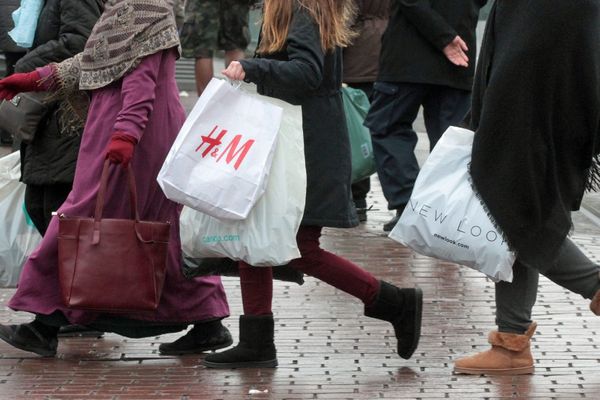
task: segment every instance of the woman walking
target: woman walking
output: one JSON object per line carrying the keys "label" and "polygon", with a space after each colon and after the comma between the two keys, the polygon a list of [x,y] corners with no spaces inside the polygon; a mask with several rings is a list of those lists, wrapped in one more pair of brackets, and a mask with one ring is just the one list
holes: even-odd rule
{"label": "woman walking", "polygon": [[[365,305],[365,315],[391,322],[398,342],[397,351],[401,357],[409,359],[418,345],[421,323],[422,293],[418,288],[401,289],[389,283],[381,281],[351,262],[321,248],[319,242],[323,227],[346,228],[356,226],[358,221],[351,199],[351,174],[349,140],[343,110],[341,94],[342,62],[341,47],[347,45],[352,37],[348,27],[352,9],[351,2],[346,0],[266,0],[258,57],[233,63],[223,72],[229,79],[250,81],[257,84],[259,93],[302,106],[307,182],[306,205],[302,223],[297,235],[301,258],[291,261],[291,267],[317,278],[361,300]],[[240,276],[244,315],[240,316],[240,342],[236,347],[221,353],[207,355],[203,365],[216,368],[271,367],[277,366],[272,309],[272,269],[268,267],[255,267],[240,262]]]}
{"label": "woman walking", "polygon": [[[108,0],[102,15],[94,27],[82,53],[57,64],[51,64],[29,73],[13,75],[0,81],[0,98],[7,99],[22,91],[52,90],[66,99],[68,116],[86,121],[80,147],[72,190],[58,212],[70,216],[93,216],[104,161],[107,157],[113,164],[105,199],[104,218],[129,218],[129,197],[122,195],[126,174],[125,166],[131,165],[137,182],[139,216],[143,220],[170,221],[172,225],[165,282],[159,306],[155,311],[113,315],[69,309],[62,304],[58,282],[58,218],[53,218],[40,245],[25,264],[16,293],[8,304],[13,309],[37,314],[33,322],[14,326],[0,325],[0,338],[13,346],[45,356],[54,356],[57,349],[57,332],[60,326],[70,323],[133,337],[151,336],[185,329],[189,323],[195,323],[195,327],[178,346],[177,352],[199,351],[226,347],[232,342],[228,332],[219,321],[228,315],[228,305],[219,277],[206,277],[188,281],[180,273],[181,250],[179,236],[179,216],[181,207],[164,196],[155,178],[185,118],[175,79],[175,61],[178,56],[179,41],[171,4],[164,0]],[[84,114],[88,107],[84,90],[92,94],[87,119]]]}

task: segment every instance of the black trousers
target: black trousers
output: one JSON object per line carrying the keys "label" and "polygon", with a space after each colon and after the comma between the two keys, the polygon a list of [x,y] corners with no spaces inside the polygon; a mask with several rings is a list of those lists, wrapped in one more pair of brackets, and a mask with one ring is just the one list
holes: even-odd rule
{"label": "black trousers", "polygon": [[463,90],[439,85],[406,83],[376,82],[374,86],[373,97],[370,110],[365,120],[365,125],[371,130],[373,147],[378,174],[389,209],[401,209],[408,203],[419,170],[419,166],[414,151],[418,138],[413,128],[413,124],[422,105],[425,124],[431,150],[448,126],[460,124],[470,107],[470,91]]}
{"label": "black trousers", "polygon": [[38,185],[27,184],[25,192],[25,207],[32,221],[42,236],[45,234],[52,216],[51,213],[59,208],[66,199],[72,187],[72,183],[66,184]]}

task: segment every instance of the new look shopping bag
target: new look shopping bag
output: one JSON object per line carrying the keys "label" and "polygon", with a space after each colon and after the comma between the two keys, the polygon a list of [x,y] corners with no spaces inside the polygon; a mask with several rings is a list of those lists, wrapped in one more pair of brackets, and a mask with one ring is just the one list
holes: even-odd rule
{"label": "new look shopping bag", "polygon": [[269,173],[282,116],[282,108],[234,87],[224,80],[213,79],[198,100],[179,133],[158,175],[157,179],[167,198],[217,218],[234,219],[244,219],[264,192],[267,177]]}
{"label": "new look shopping bag", "polygon": [[398,223],[388,236],[422,254],[453,262],[474,268],[494,280],[512,281],[512,268],[515,258],[503,239],[503,235],[494,226],[471,186],[468,165],[470,161],[474,133],[469,130],[451,126],[443,135],[423,166],[416,180],[411,197]]}

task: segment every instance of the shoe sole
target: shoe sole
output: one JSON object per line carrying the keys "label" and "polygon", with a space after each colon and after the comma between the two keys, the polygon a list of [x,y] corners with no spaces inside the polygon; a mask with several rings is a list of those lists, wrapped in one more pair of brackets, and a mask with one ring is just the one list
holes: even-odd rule
{"label": "shoe sole", "polygon": [[37,354],[43,357],[53,357],[56,355],[56,351],[51,351],[35,347],[28,347],[21,344],[13,341],[9,337],[5,337],[0,330],[0,339],[1,339],[13,347],[23,351],[30,352]]}
{"label": "shoe sole", "polygon": [[480,375],[520,375],[533,374],[535,370],[534,366],[527,367],[504,369],[473,369],[467,368],[455,367],[453,371],[454,374]]}
{"label": "shoe sole", "polygon": [[400,354],[400,350],[398,347],[397,350],[398,354],[404,359],[408,359],[412,356],[418,345],[420,337],[420,333],[422,320],[422,313],[423,293],[420,288],[415,288],[416,305],[415,306],[415,323],[414,327],[415,337],[412,346],[407,354],[404,355]]}
{"label": "shoe sole", "polygon": [[103,337],[105,333],[101,332],[88,331],[84,332],[66,332],[62,333],[60,331],[57,336],[60,338],[76,338],[80,337],[85,338],[95,338],[99,339]]}
{"label": "shoe sole", "polygon": [[233,340],[228,340],[230,341],[219,344],[211,346],[197,347],[198,348],[176,351],[163,351],[159,349],[159,355],[171,355],[175,356],[179,355],[200,354],[208,351],[217,350],[231,346],[233,344]]}
{"label": "shoe sole", "polygon": [[208,368],[223,369],[251,368],[273,368],[277,367],[278,363],[277,358],[272,360],[262,361],[236,362],[228,363],[217,363],[203,360],[202,364]]}

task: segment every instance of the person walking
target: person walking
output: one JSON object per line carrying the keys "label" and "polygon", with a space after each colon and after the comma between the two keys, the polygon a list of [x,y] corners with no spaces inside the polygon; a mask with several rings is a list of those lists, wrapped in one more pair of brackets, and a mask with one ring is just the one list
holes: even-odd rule
{"label": "person walking", "polygon": [[489,16],[475,80],[470,126],[475,132],[470,171],[474,186],[509,245],[516,253],[513,281],[495,283],[496,321],[497,331],[491,332],[488,339],[492,349],[454,361],[454,373],[512,375],[534,373],[534,365],[530,342],[537,326],[532,320],[532,309],[536,300],[540,273],[559,285],[591,301],[590,310],[600,316],[600,267],[585,256],[567,236],[572,228],[571,212],[579,209],[585,189],[597,189],[600,182],[600,51],[600,1],[590,0],[573,2],[525,1],[499,1],[494,4]]}
{"label": "person walking", "polygon": [[[390,0],[355,0],[357,12],[351,29],[356,35],[351,44],[343,49],[343,82],[349,86],[363,91],[371,101],[372,98],[373,84],[377,78],[379,53],[381,48],[381,39],[389,20]],[[358,216],[360,222],[367,220],[367,195],[370,190],[370,176],[352,184],[352,197]]]}
{"label": "person walking", "polygon": [[[35,226],[43,237],[51,219],[51,213],[57,210],[71,191],[81,136],[83,129],[83,121],[79,120],[77,124],[70,119],[60,101],[49,101],[50,109],[45,119],[41,122],[33,140],[29,143],[21,142],[20,146],[21,158],[21,181],[26,184],[25,197],[25,207]],[[83,50],[91,31],[102,12],[104,6],[102,0],[46,0],[40,14],[32,47],[15,65],[15,71],[19,73],[31,72],[52,62],[59,62],[74,56]]]}
{"label": "person walking", "polygon": [[[418,288],[399,288],[390,283],[378,280],[371,274],[349,261],[322,249],[319,242],[323,227],[346,228],[356,226],[358,222],[351,198],[350,187],[351,172],[349,139],[344,114],[341,94],[342,60],[341,47],[349,43],[351,36],[348,26],[353,4],[347,0],[267,0],[264,4],[264,13],[261,38],[256,58],[232,63],[222,74],[233,80],[244,80],[256,83],[259,93],[302,106],[302,114],[307,175],[306,208],[296,239],[302,257],[289,262],[289,266],[306,274],[317,278],[359,299],[365,304],[365,315],[392,323],[397,341],[397,353],[404,358],[409,359],[419,343],[422,311],[422,291]],[[271,267],[255,267],[241,262],[239,269],[244,314],[239,317],[239,345],[220,353],[210,354],[204,360],[204,366],[215,368],[273,367],[278,364],[274,342],[274,321],[272,312],[273,280]]]}
{"label": "person walking", "polygon": [[473,81],[476,41],[475,32],[480,8],[486,4],[487,0],[397,0],[392,3],[390,22],[383,36],[378,77],[376,81],[370,110],[364,124],[371,130],[374,154],[379,178],[389,209],[395,211],[395,216],[382,227],[385,232],[391,231],[399,219],[410,197],[419,169],[414,150],[418,140],[413,124],[421,106],[431,151],[447,127],[461,123],[470,107],[470,94]]}
{"label": "person walking", "polygon": [[250,41],[249,24],[249,8],[255,2],[251,0],[187,0],[185,7],[185,15],[181,35],[182,53],[183,57],[195,59],[195,79],[198,96],[200,96],[214,75],[213,58],[215,50],[225,50],[225,67],[232,61],[244,58],[244,53]]}
{"label": "person walking", "polygon": [[[112,165],[105,199],[104,218],[129,218],[129,198],[122,195],[121,185],[125,185],[126,167],[131,164],[137,184],[139,217],[143,220],[170,221],[172,225],[168,251],[166,277],[158,308],[154,311],[117,314],[97,313],[67,308],[62,302],[58,282],[58,217],[53,217],[39,246],[25,263],[17,289],[8,306],[14,310],[35,313],[35,319],[30,323],[18,325],[0,325],[0,338],[12,346],[44,356],[55,356],[57,349],[57,334],[59,327],[68,324],[81,324],[100,331],[114,332],[128,337],[142,337],[183,330],[191,323],[196,324],[180,345],[196,351],[226,347],[232,342],[229,333],[220,321],[229,314],[226,296],[219,277],[205,277],[187,281],[181,273],[181,249],[179,235],[179,217],[182,206],[167,200],[156,181],[156,176],[185,118],[175,79],[175,61],[178,56],[179,41],[171,4],[164,0],[135,0],[121,1],[107,0],[102,16],[95,25],[83,51],[75,56],[59,63],[53,63],[28,73],[15,74],[0,81],[0,99],[10,99],[19,92],[51,90],[59,97],[66,99],[65,106],[71,116],[85,122],[72,190],[57,213],[69,216],[93,216],[104,162],[108,158]],[[89,107],[83,92],[88,91],[91,95]]]}
{"label": "person walking", "polygon": [[[25,54],[26,49],[18,46],[7,33],[15,26],[12,19],[12,12],[18,8],[20,3],[18,0],[4,0],[0,2],[0,52],[4,54],[5,68],[5,76],[11,75],[14,71],[14,66],[19,59]],[[1,128],[0,129],[0,145],[4,145],[9,146],[13,144],[13,140],[9,132]]]}

